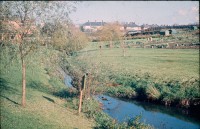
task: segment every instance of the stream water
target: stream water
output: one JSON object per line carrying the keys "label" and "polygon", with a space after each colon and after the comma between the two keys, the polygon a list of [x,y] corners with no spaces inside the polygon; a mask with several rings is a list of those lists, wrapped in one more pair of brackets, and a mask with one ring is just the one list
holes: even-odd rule
{"label": "stream water", "polygon": [[[99,95],[94,97],[103,104],[103,111],[113,118],[121,122],[127,121],[129,119],[141,114],[142,116],[141,122],[152,125],[156,128],[161,129],[200,129],[200,120],[197,118],[193,116],[189,115],[187,111],[181,110],[174,107],[166,107],[161,105],[157,105],[150,103],[145,102],[131,101],[123,100],[116,98],[104,95]],[[64,81],[65,85],[69,87],[73,87],[71,83],[72,82],[72,78],[68,75],[64,73]]]}
{"label": "stream water", "polygon": [[68,75],[66,74],[64,78],[64,82],[66,86],[71,87],[72,87],[72,83],[71,85],[72,81],[72,78]]}
{"label": "stream water", "polygon": [[70,88],[74,87],[72,85],[72,80],[71,76],[68,75],[61,69],[58,70],[63,74],[64,80],[64,84],[68,87],[72,87]]}
{"label": "stream water", "polygon": [[143,116],[142,117],[141,121],[147,124],[149,124],[159,129],[200,129],[200,120],[197,119],[185,114],[187,112],[184,112],[175,108],[162,106],[163,105],[158,105],[152,104],[145,102],[132,101],[122,100],[108,96],[104,95],[100,95],[96,96],[97,100],[101,102],[103,105],[103,111],[112,117],[120,122],[123,122],[128,120],[128,118],[132,118],[136,116],[141,114]]}

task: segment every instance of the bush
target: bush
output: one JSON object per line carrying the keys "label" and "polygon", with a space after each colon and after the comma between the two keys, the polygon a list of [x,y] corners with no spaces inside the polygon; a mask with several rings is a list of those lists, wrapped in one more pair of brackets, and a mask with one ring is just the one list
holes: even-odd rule
{"label": "bush", "polygon": [[134,98],[136,95],[136,93],[134,89],[130,87],[119,86],[117,87],[108,87],[106,93],[110,94],[108,95],[113,95],[117,97],[126,98]]}
{"label": "bush", "polygon": [[150,129],[154,128],[149,125],[146,125],[140,122],[142,116],[140,115],[135,117],[128,120],[128,122],[119,123],[115,120],[111,119],[107,114],[103,113],[98,113],[96,116],[95,121],[96,119],[97,125],[95,128],[96,129]]}
{"label": "bush", "polygon": [[133,129],[149,129],[154,128],[149,125],[145,125],[145,124],[140,122],[140,121],[142,117],[142,115],[139,115],[131,119],[129,119],[127,127]]}
{"label": "bush", "polygon": [[95,118],[96,113],[100,111],[99,103],[95,100],[92,98],[90,99],[85,99],[83,100],[83,104],[82,109],[85,114],[86,112],[86,116],[90,118]]}
{"label": "bush", "polygon": [[155,100],[156,98],[158,100],[159,99],[161,94],[159,90],[158,92],[158,89],[153,86],[153,84],[148,84],[147,88],[146,89],[146,93],[148,98],[151,99]]}

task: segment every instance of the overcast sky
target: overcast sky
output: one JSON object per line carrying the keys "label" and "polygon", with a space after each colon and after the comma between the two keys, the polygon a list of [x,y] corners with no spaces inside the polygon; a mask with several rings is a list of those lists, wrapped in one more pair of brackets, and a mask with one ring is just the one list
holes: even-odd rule
{"label": "overcast sky", "polygon": [[111,22],[115,21],[124,22],[134,22],[139,25],[144,24],[142,23],[149,24],[159,24],[157,25],[166,24],[170,25],[175,24],[187,24],[197,22],[199,21],[199,14],[198,10],[199,6],[199,2],[197,1],[83,1],[77,5],[77,9],[75,13],[74,11],[70,16],[74,23],[77,24],[84,23],[88,21],[100,21]]}

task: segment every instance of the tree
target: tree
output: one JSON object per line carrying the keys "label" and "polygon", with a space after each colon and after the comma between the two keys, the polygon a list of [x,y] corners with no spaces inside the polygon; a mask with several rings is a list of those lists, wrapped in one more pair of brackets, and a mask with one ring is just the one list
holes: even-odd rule
{"label": "tree", "polygon": [[69,53],[74,52],[75,52],[82,49],[86,46],[88,42],[88,38],[85,33],[81,32],[80,29],[75,27],[74,25],[70,24],[69,27],[70,33],[67,33],[71,35],[70,36],[69,41],[65,47],[65,51]]}
{"label": "tree", "polygon": [[54,28],[52,32],[49,28],[48,32],[50,32],[49,34],[52,39],[51,41],[51,45],[56,49],[62,51],[64,51],[66,54],[71,55],[72,53],[77,51],[81,49],[87,45],[88,40],[87,36],[72,24],[68,23],[69,24],[63,24],[57,23],[50,28]]}
{"label": "tree", "polygon": [[108,23],[110,24],[106,24],[105,27],[104,25],[102,29],[98,30],[96,35],[102,40],[100,41],[109,41],[110,45],[110,47],[111,49],[113,45],[113,41],[117,41],[122,40],[122,35],[123,37],[122,31],[120,29],[121,25],[120,27],[120,24],[116,23]]}
{"label": "tree", "polygon": [[52,23],[56,21],[61,23],[67,20],[69,20],[68,14],[76,9],[75,8],[74,6],[75,2],[55,1],[2,1],[4,2],[0,2],[1,11],[0,16],[2,18],[6,18],[5,23],[8,27],[6,29],[13,33],[17,37],[14,41],[14,43],[18,45],[19,53],[21,62],[22,72],[22,106],[25,107],[26,103],[26,64],[25,59],[28,54],[36,48],[37,44],[40,40],[38,37],[40,31],[38,31],[36,26],[37,22],[48,22]]}

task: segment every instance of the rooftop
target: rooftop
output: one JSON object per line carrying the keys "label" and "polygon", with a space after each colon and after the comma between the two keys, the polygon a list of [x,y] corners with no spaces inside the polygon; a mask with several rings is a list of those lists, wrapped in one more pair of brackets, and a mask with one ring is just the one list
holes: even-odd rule
{"label": "rooftop", "polygon": [[124,25],[127,27],[140,27],[134,23],[136,22],[131,22],[127,24]]}
{"label": "rooftop", "polygon": [[83,26],[101,26],[106,24],[106,22],[102,22],[104,21],[100,22],[95,22],[97,21],[93,22],[89,22],[89,21],[85,23],[84,22]]}
{"label": "rooftop", "polygon": [[124,24],[124,26],[129,27],[140,27],[136,24],[134,23],[136,22],[131,22]]}

